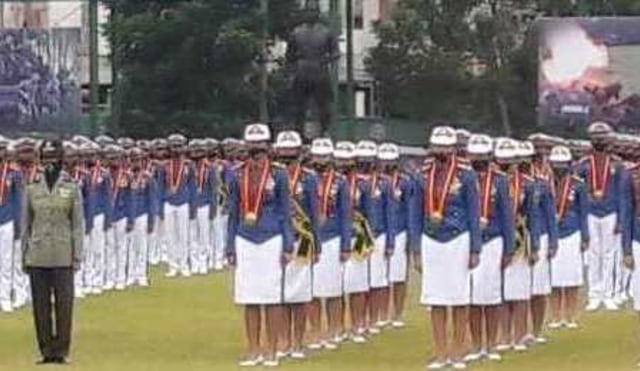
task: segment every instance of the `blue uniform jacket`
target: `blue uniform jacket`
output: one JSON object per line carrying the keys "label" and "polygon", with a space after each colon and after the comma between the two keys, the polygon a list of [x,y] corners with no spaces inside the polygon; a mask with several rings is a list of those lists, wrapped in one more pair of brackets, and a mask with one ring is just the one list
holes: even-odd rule
{"label": "blue uniform jacket", "polygon": [[[318,179],[316,174],[311,170],[304,168],[302,170],[301,178],[295,188],[290,190],[291,196],[294,197],[296,202],[298,202],[304,212],[310,220],[316,241],[319,241],[317,234],[318,224],[318,201],[316,195],[317,195]],[[290,188],[294,187],[291,183],[292,179],[290,177],[289,179]],[[320,243],[317,243],[317,248],[321,249]],[[292,217],[294,211],[292,207]]]}
{"label": "blue uniform jacket", "polygon": [[195,164],[194,168],[194,188],[190,204],[190,218],[193,219],[196,217],[197,210],[202,207],[207,207],[209,211],[209,216],[214,215],[214,209],[216,202],[217,175],[215,166],[207,161],[205,161],[204,164],[200,163]]}
{"label": "blue uniform jacket", "polygon": [[611,156],[611,162],[610,177],[606,192],[603,198],[599,200],[594,198],[593,191],[593,185],[591,179],[592,170],[591,167],[591,155],[581,159],[577,169],[577,174],[586,182],[589,199],[589,213],[599,217],[603,217],[615,213],[619,213],[625,206],[628,201],[627,197],[623,197],[623,178],[626,171],[621,161],[616,156]]}
{"label": "blue uniform jacket", "polygon": [[260,213],[256,225],[250,225],[244,222],[241,207],[241,195],[242,174],[245,164],[229,174],[229,189],[230,193],[229,208],[229,216],[226,251],[228,255],[235,253],[235,241],[238,236],[257,244],[263,243],[272,238],[278,236],[282,237],[282,248],[284,253],[291,253],[293,249],[294,236],[291,221],[291,204],[287,170],[276,165],[272,165],[270,178],[267,183]]}
{"label": "blue uniform jacket", "polygon": [[98,227],[106,230],[111,226],[107,217],[111,214],[112,204],[111,200],[112,184],[110,172],[98,164],[96,167],[89,170],[83,194],[85,198],[85,225],[86,233],[90,233],[94,227],[94,218],[100,214],[104,215],[104,225]]}
{"label": "blue uniform jacket", "polygon": [[153,173],[155,188],[155,197],[154,201],[155,207],[158,213],[158,217],[162,220],[164,220],[165,195],[166,193],[166,181],[167,183],[165,164],[161,162],[157,162],[153,167]]}
{"label": "blue uniform jacket", "polygon": [[[335,173],[335,177],[330,189],[326,209],[327,214],[325,220],[319,224],[317,233],[319,240],[323,243],[335,238],[340,237],[341,252],[349,252],[351,249],[352,225],[352,219],[350,203],[350,191],[348,182],[344,176]],[[323,183],[328,177],[326,173],[320,176],[325,180],[321,180],[318,188],[319,200],[318,210],[320,214],[323,208],[322,191]]]}
{"label": "blue uniform jacket", "polygon": [[[482,239],[485,243],[490,241],[497,237],[501,237],[503,244],[503,255],[508,256],[513,254],[515,250],[515,217],[513,213],[513,205],[512,200],[509,194],[509,181],[507,175],[492,169],[493,173],[493,178],[490,192],[489,217],[488,224],[482,230]],[[479,194],[481,204],[483,195]]]}
{"label": "blue uniform jacket", "polygon": [[392,229],[392,234],[394,237],[403,232],[407,232],[410,219],[411,211],[415,206],[414,195],[414,183],[412,178],[408,175],[403,173],[404,174],[398,174],[394,185],[394,177],[390,177],[390,186],[392,215],[390,220],[390,224]]}
{"label": "blue uniform jacket", "polygon": [[542,178],[535,178],[534,186],[537,190],[538,197],[534,197],[534,212],[533,217],[539,221],[538,225],[540,236],[547,234],[549,250],[557,249],[558,233],[558,227],[554,196],[547,180]]}
{"label": "blue uniform jacket", "polygon": [[[14,229],[19,233],[19,224],[21,220],[21,209],[23,184],[22,173],[15,165],[9,163],[5,164],[3,162],[0,166],[0,172],[2,172],[5,165],[6,167],[6,176],[4,180],[4,184],[0,184],[3,194],[0,200],[0,226],[10,222],[14,222]],[[16,238],[20,235],[16,234]]]}
{"label": "blue uniform jacket", "polygon": [[[518,202],[515,220],[517,221],[519,217],[524,217],[525,221],[525,225],[529,234],[529,242],[531,251],[535,252],[539,251],[540,245],[540,220],[536,215],[537,206],[541,197],[541,190],[533,177],[518,172],[509,174],[511,202]],[[513,181],[516,174],[520,177],[522,184],[522,190],[519,202],[513,197],[517,196],[513,193]],[[514,252],[523,247],[516,243]],[[517,207],[514,204],[514,209]]]}
{"label": "blue uniform jacket", "polygon": [[[165,191],[165,201],[174,206],[179,206],[189,204],[191,199],[193,198],[196,190],[195,177],[195,169],[192,163],[187,160],[179,160],[173,159],[168,161],[165,170],[166,174]],[[180,166],[178,161],[184,161],[183,166]]]}
{"label": "blue uniform jacket", "polygon": [[[441,242],[449,242],[464,232],[469,232],[470,242],[470,251],[476,253],[481,251],[482,242],[479,224],[479,210],[478,181],[476,173],[466,164],[458,164],[458,169],[446,201],[443,219],[437,227],[431,229],[424,206],[429,191],[423,171],[417,178],[415,185],[415,196],[416,211],[412,216],[410,225],[412,241],[410,246],[415,253],[420,251],[422,234]],[[432,163],[427,163],[424,171],[428,171]]]}
{"label": "blue uniform jacket", "polygon": [[108,215],[108,219],[111,224],[127,218],[127,225],[133,225],[133,216],[131,212],[132,196],[131,187],[132,173],[127,169],[122,169],[120,175],[118,175],[118,170],[112,171],[112,175],[113,183],[111,189],[111,201],[112,207]]}
{"label": "blue uniform jacket", "polygon": [[620,187],[622,191],[620,198],[627,200],[620,211],[618,221],[622,235],[622,248],[625,255],[633,255],[632,247],[633,241],[640,242],[640,211],[636,205],[637,201],[640,196],[640,187],[636,188],[636,184],[640,186],[640,169],[637,164],[628,167],[628,171],[620,177]]}
{"label": "blue uniform jacket", "polygon": [[558,234],[559,238],[564,238],[573,234],[577,231],[580,231],[582,241],[589,241],[588,216],[589,211],[588,206],[588,196],[586,184],[583,180],[575,175],[568,175],[570,183],[566,209],[563,216],[559,215],[563,189],[563,182],[560,182],[560,190],[556,192],[555,202],[558,213]]}
{"label": "blue uniform jacket", "polygon": [[395,244],[395,236],[393,233],[393,226],[391,220],[393,219],[392,196],[389,178],[382,175],[378,175],[377,184],[373,190],[373,183],[374,175],[368,175],[367,190],[364,197],[369,199],[366,203],[365,216],[369,222],[370,226],[375,238],[379,237],[380,235],[385,234],[385,251],[393,251]]}
{"label": "blue uniform jacket", "polygon": [[147,214],[149,226],[153,226],[155,222],[155,217],[157,213],[154,200],[156,198],[155,191],[156,193],[155,181],[152,173],[146,170],[143,170],[132,174],[131,191],[131,204],[129,212],[133,220]]}

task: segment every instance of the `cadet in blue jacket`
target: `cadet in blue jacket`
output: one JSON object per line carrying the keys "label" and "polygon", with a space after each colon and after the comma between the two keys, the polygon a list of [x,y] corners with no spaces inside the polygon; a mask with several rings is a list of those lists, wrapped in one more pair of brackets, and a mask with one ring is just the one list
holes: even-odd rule
{"label": "cadet in blue jacket", "polygon": [[11,293],[13,285],[14,267],[15,262],[14,253],[14,241],[18,239],[19,235],[19,230],[22,180],[20,171],[9,159],[9,151],[10,141],[0,135],[0,311],[5,312],[12,312],[14,309]]}
{"label": "cadet in blue jacket", "polygon": [[[336,168],[337,163],[341,161],[351,161],[353,154],[353,144],[348,142],[340,142],[336,144],[335,151],[332,141],[328,138],[318,138],[313,141],[311,148],[312,163],[318,175],[318,225],[316,234],[321,245],[321,252],[317,263],[313,267],[313,300],[309,310],[309,315],[311,330],[309,349],[316,350],[322,348],[331,350],[336,349],[338,345],[343,339],[343,270],[344,264],[348,259],[351,248],[351,230],[352,226],[349,185],[346,179]],[[324,301],[325,314],[326,320],[322,322],[322,301]],[[321,329],[323,322],[327,324],[326,330]],[[332,156],[336,163],[332,163]]]}
{"label": "cadet in blue jacket", "polygon": [[592,153],[581,160],[578,166],[578,174],[587,184],[589,196],[589,213],[588,222],[591,235],[590,245],[588,253],[588,291],[589,300],[586,311],[594,311],[604,304],[605,309],[613,311],[618,310],[620,306],[614,301],[615,287],[615,266],[616,256],[619,252],[621,226],[618,220],[621,218],[620,211],[629,200],[621,190],[621,178],[625,171],[621,160],[609,152],[608,147],[612,143],[613,131],[609,125],[603,122],[595,122],[589,126],[588,131],[593,148]]}
{"label": "cadet in blue jacket", "polygon": [[193,163],[195,174],[195,188],[190,206],[189,245],[189,257],[192,268],[192,273],[205,275],[204,274],[208,273],[210,256],[212,249],[211,219],[215,202],[215,189],[217,185],[216,172],[214,167],[206,157],[207,153],[206,142],[201,139],[194,139],[189,144],[190,158]]}
{"label": "cadet in blue jacket", "polygon": [[[276,356],[278,333],[278,324],[281,319],[280,306],[283,302],[283,283],[284,267],[292,260],[294,240],[291,222],[291,212],[289,183],[286,169],[272,162],[268,157],[269,143],[271,137],[269,129],[265,124],[251,124],[245,128],[245,137],[249,150],[249,157],[244,164],[229,175],[230,203],[227,249],[227,257],[230,263],[235,266],[235,303],[245,307],[245,321],[248,344],[248,358],[240,363],[241,366],[254,366],[262,362],[261,349],[266,352],[264,366],[277,366],[279,362]],[[261,306],[264,306],[266,317],[265,322],[268,345],[260,348]]]}
{"label": "cadet in blue jacket", "polygon": [[501,356],[496,350],[500,310],[503,301],[502,292],[503,285],[502,276],[503,267],[510,263],[515,247],[515,229],[513,208],[509,192],[509,182],[507,174],[498,169],[496,165],[491,162],[493,155],[493,143],[491,138],[486,135],[474,135],[469,139],[467,152],[473,168],[478,175],[479,183],[480,215],[480,225],[483,244],[480,263],[476,269],[472,271],[472,290],[470,314],[470,327],[473,345],[473,349],[464,359],[469,362],[477,361],[485,357],[497,361],[501,360]]}
{"label": "cadet in blue jacket", "polygon": [[148,287],[148,275],[149,235],[153,230],[155,221],[156,213],[154,206],[155,189],[153,175],[149,170],[143,167],[146,156],[145,152],[138,148],[134,148],[129,151],[129,156],[131,160],[131,200],[130,211],[133,222],[133,226],[129,236],[127,286],[138,285],[142,287]]}
{"label": "cadet in blue jacket", "polygon": [[168,244],[166,233],[165,210],[165,195],[167,182],[166,177],[167,150],[168,146],[166,139],[162,138],[157,138],[152,141],[150,145],[151,157],[149,161],[148,168],[153,175],[155,187],[154,208],[157,212],[157,216],[154,229],[150,236],[150,263],[155,266],[161,262],[167,262]]}
{"label": "cadet in blue jacket", "polygon": [[296,131],[283,131],[278,134],[274,147],[278,159],[286,169],[288,173],[292,208],[291,215],[295,233],[294,258],[285,268],[284,286],[283,321],[281,329],[281,342],[278,353],[282,356],[290,356],[294,359],[305,359],[306,355],[303,348],[303,343],[307,322],[307,305],[312,299],[312,264],[316,261],[320,252],[316,233],[317,225],[317,177],[314,171],[306,167],[301,162],[302,158],[302,138]]}
{"label": "cadet in blue jacket", "polygon": [[[388,319],[384,325],[390,322],[392,327],[401,328],[405,326],[403,318],[407,287],[409,254],[408,253],[408,228],[411,211],[414,207],[413,190],[413,179],[400,168],[400,151],[398,146],[392,143],[382,143],[378,148],[378,158],[388,180],[390,189],[390,207],[392,215],[389,222],[394,242],[393,250],[388,250],[387,254],[389,261],[389,280],[392,295],[391,300],[385,299],[388,304],[383,307],[383,318]],[[394,307],[391,315],[390,307]]]}
{"label": "cadet in blue jacket", "polygon": [[[482,243],[479,225],[479,207],[477,174],[467,165],[460,163],[455,156],[456,134],[453,128],[441,126],[433,129],[430,139],[432,158],[417,177],[416,192],[416,205],[420,205],[411,222],[411,245],[415,254],[414,261],[417,269],[423,272],[422,283],[421,303],[431,307],[431,312],[434,342],[434,360],[428,367],[432,369],[444,368],[450,358],[455,368],[465,368],[464,357],[468,320],[468,306],[471,302],[471,288],[470,271],[478,265]],[[449,345],[447,326],[449,308],[453,312],[453,339]]]}
{"label": "cadet in blue jacket", "polygon": [[558,243],[558,249],[551,261],[551,285],[553,290],[551,299],[552,321],[548,328],[555,329],[565,326],[569,328],[577,328],[576,318],[578,301],[578,290],[583,284],[583,254],[589,246],[589,233],[587,220],[588,214],[588,199],[586,186],[583,180],[575,175],[571,166],[572,157],[569,149],[565,146],[554,146],[549,158],[554,174],[554,188],[559,238]]}

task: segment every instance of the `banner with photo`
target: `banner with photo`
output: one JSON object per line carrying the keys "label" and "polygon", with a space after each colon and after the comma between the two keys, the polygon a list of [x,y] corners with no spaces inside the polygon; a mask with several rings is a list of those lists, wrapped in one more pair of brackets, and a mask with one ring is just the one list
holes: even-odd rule
{"label": "banner with photo", "polygon": [[23,29],[0,29],[0,130],[4,133],[37,131],[67,133],[73,131],[79,123],[81,116],[81,89],[79,81],[80,71],[81,32],[79,28],[59,28],[47,30],[21,28]]}
{"label": "banner with photo", "polygon": [[607,18],[552,18],[540,20],[538,24],[539,46],[539,119],[541,125],[559,125],[584,126],[596,120],[605,121],[624,131],[640,131],[640,17],[609,17]]}

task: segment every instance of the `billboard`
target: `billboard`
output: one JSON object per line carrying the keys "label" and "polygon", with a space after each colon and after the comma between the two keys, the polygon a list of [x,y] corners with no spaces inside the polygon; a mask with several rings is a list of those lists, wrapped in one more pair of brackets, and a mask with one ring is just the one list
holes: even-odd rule
{"label": "billboard", "polygon": [[603,120],[623,130],[634,131],[640,130],[640,61],[640,17],[609,17],[605,18],[548,18],[538,22],[539,50],[539,70],[538,97],[539,123],[543,125],[563,125],[582,126],[596,120]]}
{"label": "billboard", "polygon": [[80,69],[81,33],[79,28],[65,28],[39,29],[19,28],[17,29],[0,29],[0,131],[6,132],[44,131],[53,132],[71,132],[80,119],[81,111]]}

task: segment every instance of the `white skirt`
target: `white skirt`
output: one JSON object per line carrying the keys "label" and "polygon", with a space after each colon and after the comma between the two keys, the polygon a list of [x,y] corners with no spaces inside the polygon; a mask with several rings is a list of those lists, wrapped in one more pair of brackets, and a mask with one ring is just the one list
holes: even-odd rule
{"label": "white skirt", "polygon": [[261,244],[257,244],[238,236],[236,240],[236,254],[235,285],[235,303],[242,305],[282,304],[283,294],[283,270],[281,266],[282,246],[282,236],[276,236]]}
{"label": "white skirt", "polygon": [[551,261],[551,284],[552,288],[574,287],[578,287],[582,286],[584,282],[583,259],[581,248],[581,234],[577,230],[574,234],[558,240],[558,250],[555,256]]}
{"label": "white skirt", "polygon": [[470,272],[468,268],[470,252],[469,233],[465,233],[448,242],[440,242],[422,234],[421,250],[422,268],[423,272],[422,277],[421,304],[432,306],[464,306],[470,304],[470,295],[471,287]]}
{"label": "white skirt", "polygon": [[488,242],[483,245],[479,264],[471,273],[472,281],[471,304],[484,306],[493,305],[497,305],[502,303],[502,272],[503,238],[497,237]]}
{"label": "white skirt", "polygon": [[[284,303],[306,303],[311,301],[312,297],[312,288],[311,267],[309,261],[294,260],[288,264],[285,270],[284,285]],[[293,253],[295,257],[297,254]]]}
{"label": "white skirt", "polygon": [[340,237],[337,237],[322,243],[321,252],[318,263],[313,266],[313,275],[312,279],[313,293],[313,297],[318,298],[334,298],[342,296],[343,292],[343,265],[340,260]]}
{"label": "white skirt", "polygon": [[548,235],[546,234],[540,237],[540,248],[538,252],[539,259],[533,267],[532,278],[532,296],[543,296],[551,294],[551,274],[550,265],[548,257]]}
{"label": "white skirt", "polygon": [[[369,258],[361,259],[352,254],[351,258],[345,263],[344,284],[344,292],[347,294],[363,293],[369,291]],[[354,238],[352,241],[352,247],[355,240]]]}
{"label": "white skirt", "polygon": [[370,288],[385,288],[389,286],[388,270],[388,261],[385,255],[386,239],[386,234],[382,234],[376,238],[374,248],[370,257]]}
{"label": "white skirt", "polygon": [[527,257],[516,257],[504,271],[503,282],[503,297],[505,302],[516,301],[526,301],[531,299],[531,269]]}
{"label": "white skirt", "polygon": [[401,232],[395,236],[395,248],[389,262],[389,280],[393,283],[403,283],[407,281],[408,269],[407,239],[407,232]]}
{"label": "white skirt", "polygon": [[640,276],[639,272],[640,266],[640,244],[634,240],[632,243],[632,248],[635,266],[635,270],[632,272],[631,281],[631,290],[633,301],[633,306],[635,311],[640,311]]}

